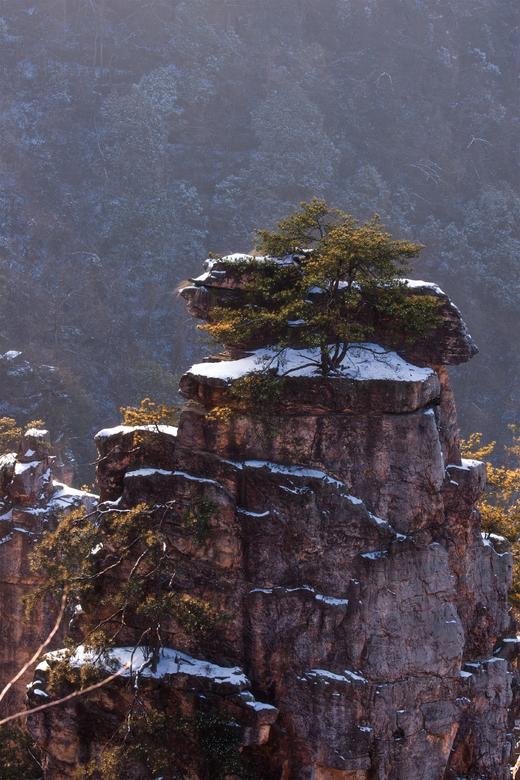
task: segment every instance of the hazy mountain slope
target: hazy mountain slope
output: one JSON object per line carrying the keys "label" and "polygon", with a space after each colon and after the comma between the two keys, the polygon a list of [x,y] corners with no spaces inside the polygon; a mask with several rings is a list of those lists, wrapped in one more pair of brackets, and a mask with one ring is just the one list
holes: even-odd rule
{"label": "hazy mountain slope", "polygon": [[82,437],[91,428],[113,419],[118,405],[148,394],[171,398],[179,370],[188,363],[184,314],[175,301],[175,283],[197,269],[206,250],[249,249],[252,227],[269,223],[300,199],[316,192],[362,217],[377,209],[392,229],[429,245],[417,274],[434,278],[461,302],[482,353],[465,372],[459,395],[463,425],[497,436],[517,412],[520,363],[515,348],[520,292],[518,97],[520,14],[513,0],[436,0],[368,0],[363,4],[341,0],[318,4],[309,0],[188,0],[181,2],[123,0],[43,0],[38,3],[8,0],[0,8],[1,116],[0,189],[0,349],[24,350],[29,358],[57,366],[78,414],[71,416],[68,435]]}

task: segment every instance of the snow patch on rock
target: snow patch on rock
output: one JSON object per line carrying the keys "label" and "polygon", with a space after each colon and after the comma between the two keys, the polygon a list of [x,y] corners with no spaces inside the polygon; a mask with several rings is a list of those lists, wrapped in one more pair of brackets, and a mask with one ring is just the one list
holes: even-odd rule
{"label": "snow patch on rock", "polygon": [[[285,375],[292,377],[320,377],[318,348],[292,349],[287,348],[281,352],[274,349],[262,349],[256,350],[246,357],[237,360],[195,364],[188,372],[190,376],[219,380],[226,384],[250,374],[270,371],[280,376]],[[350,346],[339,370],[335,373],[330,375],[330,379],[346,379],[356,381],[377,381],[424,382],[434,375],[432,368],[420,368],[406,361],[395,352],[387,350],[381,345],[369,343],[361,343]]]}
{"label": "snow patch on rock", "polygon": [[[160,652],[160,656],[155,671],[151,667],[151,659],[140,647],[117,647],[108,651],[106,655],[106,662],[99,659],[99,654],[80,645],[69,659],[71,665],[77,667],[90,663],[95,663],[100,666],[114,667],[110,671],[116,672],[121,670],[121,676],[127,677],[137,673],[141,676],[157,679],[168,676],[181,674],[193,677],[205,678],[218,685],[226,684],[241,689],[249,686],[249,681],[241,668],[220,666],[209,661],[196,658],[171,648],[163,648]],[[35,669],[45,672],[49,670],[49,662],[58,661],[65,657],[66,651],[58,650],[47,654],[45,660],[38,665]]]}
{"label": "snow patch on rock", "polygon": [[119,434],[127,434],[142,431],[148,431],[155,432],[174,437],[176,437],[178,432],[178,428],[173,426],[160,424],[146,424],[148,425],[133,426],[121,425],[110,428],[106,428],[99,431],[94,438],[97,440],[110,437]]}

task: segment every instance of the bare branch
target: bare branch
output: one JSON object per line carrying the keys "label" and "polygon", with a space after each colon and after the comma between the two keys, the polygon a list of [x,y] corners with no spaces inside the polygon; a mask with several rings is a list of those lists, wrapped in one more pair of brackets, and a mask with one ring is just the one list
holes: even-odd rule
{"label": "bare branch", "polygon": [[469,149],[473,144],[478,142],[486,144],[490,146],[494,145],[490,143],[487,139],[479,137],[472,136],[466,148],[467,149]]}

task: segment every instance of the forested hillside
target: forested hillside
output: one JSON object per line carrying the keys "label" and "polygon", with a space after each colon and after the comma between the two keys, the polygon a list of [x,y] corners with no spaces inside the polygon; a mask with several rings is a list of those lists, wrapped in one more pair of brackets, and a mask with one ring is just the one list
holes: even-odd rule
{"label": "forested hillside", "polygon": [[0,227],[0,353],[18,349],[32,366],[53,366],[58,393],[44,392],[38,414],[54,418],[82,466],[91,457],[81,444],[95,428],[115,419],[117,407],[147,395],[172,400],[180,368],[195,356],[185,337],[190,328],[174,291],[178,280],[196,272],[205,253],[251,249],[253,227],[271,224],[299,200],[316,194],[362,218],[377,210],[393,233],[427,244],[417,275],[437,280],[461,305],[482,353],[465,370],[458,389],[462,425],[499,438],[519,407],[520,363],[517,350],[520,236],[519,116],[520,18],[516,0],[339,0],[87,0],[3,0],[0,11],[1,110]]}

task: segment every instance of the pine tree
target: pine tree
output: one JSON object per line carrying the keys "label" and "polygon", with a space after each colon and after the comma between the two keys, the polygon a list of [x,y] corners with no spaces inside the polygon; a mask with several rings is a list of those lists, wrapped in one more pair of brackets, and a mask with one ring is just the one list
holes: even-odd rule
{"label": "pine tree", "polygon": [[263,342],[282,348],[292,345],[320,348],[316,366],[323,376],[340,371],[350,343],[366,340],[374,330],[374,317],[389,318],[393,327],[408,335],[418,335],[434,322],[436,302],[430,297],[410,295],[401,277],[409,270],[409,263],[422,249],[422,245],[393,238],[385,229],[377,215],[360,225],[353,216],[338,209],[330,208],[325,201],[314,198],[301,204],[299,209],[279,222],[276,231],[261,230],[257,232],[257,250],[266,256],[259,258],[251,257],[231,266],[241,274],[245,285],[243,297],[211,311],[211,321],[201,327],[218,341],[232,347]]}

